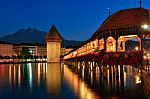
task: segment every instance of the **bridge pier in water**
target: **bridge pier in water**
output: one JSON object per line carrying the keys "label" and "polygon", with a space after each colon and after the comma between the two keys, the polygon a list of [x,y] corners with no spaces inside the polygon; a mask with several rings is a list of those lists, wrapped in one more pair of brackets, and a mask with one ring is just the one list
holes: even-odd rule
{"label": "bridge pier in water", "polygon": [[100,65],[99,62],[95,61],[81,60],[76,60],[74,61],[65,61],[65,64],[68,64],[71,69],[76,72],[78,72],[84,70],[84,72],[91,72],[96,73],[97,69],[99,71],[99,75],[102,76],[103,76],[104,79],[107,79],[109,75],[110,80],[112,77],[118,77],[116,78],[120,77],[118,76],[123,77],[123,65]]}

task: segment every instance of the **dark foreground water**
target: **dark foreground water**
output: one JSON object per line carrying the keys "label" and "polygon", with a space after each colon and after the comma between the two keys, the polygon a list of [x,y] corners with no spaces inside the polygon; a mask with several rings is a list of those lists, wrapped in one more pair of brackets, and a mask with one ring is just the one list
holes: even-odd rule
{"label": "dark foreground water", "polygon": [[[1,64],[0,67],[0,99],[145,99],[142,89],[141,84],[140,75],[140,71],[129,66],[125,66],[123,67],[123,71],[121,74],[119,66],[118,69],[116,69],[108,70],[107,74],[108,75],[104,77],[104,76],[100,74],[100,71],[98,67],[94,70],[88,71],[85,68],[73,70],[69,69],[67,65],[62,64],[58,63],[49,63],[51,64],[43,63],[28,63],[24,64]],[[115,71],[118,70],[117,72]]]}

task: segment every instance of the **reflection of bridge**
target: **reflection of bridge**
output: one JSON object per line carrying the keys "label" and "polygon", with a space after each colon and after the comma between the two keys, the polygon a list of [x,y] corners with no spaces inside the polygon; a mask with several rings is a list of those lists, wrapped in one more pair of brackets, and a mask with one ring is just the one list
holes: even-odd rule
{"label": "reflection of bridge", "polygon": [[[147,25],[143,25],[144,24],[149,24],[150,22],[149,18],[150,18],[149,12],[150,11],[142,8],[135,8],[133,9],[128,9],[119,11],[110,16],[110,17],[103,22],[103,23],[92,36],[91,38],[86,41],[79,47],[73,50],[64,56],[64,59],[70,61],[78,61],[86,63],[91,62],[95,62],[102,65],[139,65],[142,63],[143,55],[143,49],[144,39],[150,37],[149,32],[150,31],[143,29],[147,27]],[[133,46],[127,48],[126,46],[126,42],[129,40],[133,40],[133,39],[137,41],[138,43],[137,45],[133,47]]]}

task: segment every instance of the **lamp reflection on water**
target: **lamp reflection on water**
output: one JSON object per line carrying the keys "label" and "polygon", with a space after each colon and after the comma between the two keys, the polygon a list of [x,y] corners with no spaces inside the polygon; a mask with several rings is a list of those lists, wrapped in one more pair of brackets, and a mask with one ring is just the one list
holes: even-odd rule
{"label": "lamp reflection on water", "polygon": [[[46,79],[47,69],[47,63],[38,63],[37,66],[37,71],[36,69],[37,73],[37,81],[38,79],[37,83],[38,81],[38,87],[40,87],[41,82]],[[36,75],[35,74],[35,76],[36,76]]]}
{"label": "lamp reflection on water", "polygon": [[41,76],[40,69],[40,63],[38,63],[38,84],[40,87],[40,74]]}
{"label": "lamp reflection on water", "polygon": [[[28,96],[33,96],[33,99],[37,97],[37,93],[41,93],[39,94],[38,95],[40,97],[54,99],[59,99],[63,97],[68,98],[70,95],[71,99],[73,97],[77,99],[101,99],[110,98],[112,99],[117,98],[121,98],[124,96],[116,96],[116,94],[123,95],[124,92],[131,89],[136,91],[136,86],[140,84],[141,83],[140,74],[139,70],[137,69],[132,68],[132,66],[110,66],[106,68],[103,67],[105,66],[98,67],[97,65],[96,67],[92,69],[85,66],[76,68],[79,70],[75,70],[70,67],[66,65],[60,65],[60,63],[28,63],[24,64],[12,64],[5,66],[6,64],[2,66],[1,64],[0,67],[0,84],[1,90],[0,88],[0,93],[5,93],[5,87],[7,89],[13,94],[17,91],[23,93],[20,95],[28,94]],[[105,77],[104,74],[106,72],[107,74]],[[106,69],[108,70],[106,71],[103,70]],[[9,93],[6,92],[7,94],[11,94]]]}
{"label": "lamp reflection on water", "polygon": [[79,99],[101,99],[91,90],[89,89],[91,88],[88,88],[87,84],[86,84],[74,73],[68,68],[66,67],[68,66],[64,65],[64,73],[65,71],[64,75],[65,81],[66,79],[69,85],[73,91],[78,97],[79,94]]}
{"label": "lamp reflection on water", "polygon": [[31,88],[32,86],[32,66],[30,62],[28,65],[29,78],[29,82]]}
{"label": "lamp reflection on water", "polygon": [[18,84],[20,88],[21,85],[21,67],[19,63],[18,70]]}
{"label": "lamp reflection on water", "polygon": [[11,73],[12,69],[11,71],[11,65],[9,65],[9,77],[8,75],[9,79],[9,85],[11,85],[11,78],[12,80],[11,76],[12,74]]}

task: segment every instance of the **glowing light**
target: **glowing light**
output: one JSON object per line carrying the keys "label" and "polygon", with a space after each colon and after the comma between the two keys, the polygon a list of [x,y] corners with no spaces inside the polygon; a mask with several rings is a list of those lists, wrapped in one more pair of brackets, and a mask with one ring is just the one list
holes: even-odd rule
{"label": "glowing light", "polygon": [[116,43],[115,45],[116,41],[113,37],[108,37],[106,41],[106,49],[107,47],[106,51],[109,52],[115,52],[116,50]]}
{"label": "glowing light", "polygon": [[138,51],[140,49],[137,47],[135,47],[135,50]]}
{"label": "glowing light", "polygon": [[142,25],[143,30],[144,29],[148,29],[148,25],[147,24],[143,24],[145,25]]}
{"label": "glowing light", "polygon": [[32,53],[32,50],[28,51],[31,53]]}
{"label": "glowing light", "polygon": [[137,84],[141,83],[141,80],[139,76],[137,76],[135,77],[136,81],[136,85]]}
{"label": "glowing light", "polygon": [[144,60],[146,60],[148,58],[145,56],[143,56]]}

